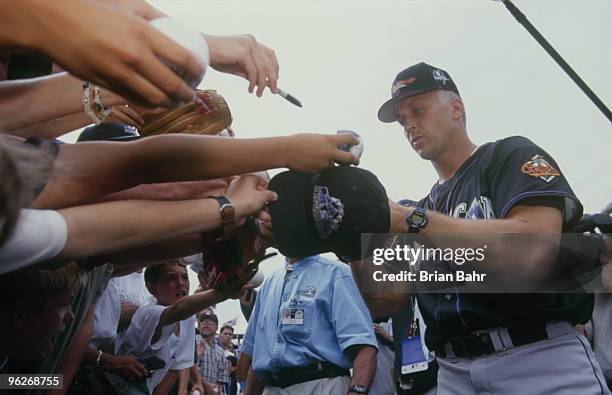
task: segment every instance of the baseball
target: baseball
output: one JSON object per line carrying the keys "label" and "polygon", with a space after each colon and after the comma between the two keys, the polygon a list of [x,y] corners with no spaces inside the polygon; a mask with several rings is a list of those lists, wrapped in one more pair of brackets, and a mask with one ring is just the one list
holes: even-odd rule
{"label": "baseball", "polygon": [[180,45],[186,48],[200,61],[204,69],[201,75],[196,80],[188,80],[182,71],[177,69],[176,66],[167,63],[173,70],[177,74],[194,90],[200,83],[204,76],[206,68],[209,63],[209,53],[207,44],[200,32],[196,30],[184,25],[169,17],[163,17],[151,21],[150,24]]}
{"label": "baseball", "polygon": [[360,159],[363,153],[364,146],[362,137],[357,133],[351,130],[338,130],[337,133],[348,133],[352,134],[357,138],[359,142],[357,145],[351,146],[347,144],[343,144],[339,146],[340,149],[349,152],[354,155],[358,159]]}

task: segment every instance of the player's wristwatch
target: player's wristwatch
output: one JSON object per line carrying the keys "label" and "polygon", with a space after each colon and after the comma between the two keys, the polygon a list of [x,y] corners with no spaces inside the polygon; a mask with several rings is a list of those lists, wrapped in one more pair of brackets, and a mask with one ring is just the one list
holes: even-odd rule
{"label": "player's wristwatch", "polygon": [[428,220],[425,209],[420,207],[416,207],[411,214],[406,217],[406,222],[408,229],[408,233],[418,233],[428,224]]}
{"label": "player's wristwatch", "polygon": [[367,389],[364,385],[356,384],[355,385],[351,385],[348,390],[348,393],[363,394],[368,394],[368,390]]}
{"label": "player's wristwatch", "polygon": [[215,199],[218,203],[220,207],[219,211],[221,216],[222,223],[222,227],[219,236],[221,236],[225,239],[229,238],[233,235],[235,228],[235,210],[233,206],[229,200],[224,196],[209,196],[209,198]]}

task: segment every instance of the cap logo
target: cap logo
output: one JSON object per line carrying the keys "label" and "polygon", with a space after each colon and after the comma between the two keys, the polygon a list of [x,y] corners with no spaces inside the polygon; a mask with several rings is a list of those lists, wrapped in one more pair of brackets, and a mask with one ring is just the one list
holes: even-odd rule
{"label": "cap logo", "polygon": [[124,133],[125,133],[131,136],[140,136],[136,128],[132,126],[127,125],[123,125]]}
{"label": "cap logo", "polygon": [[341,200],[330,195],[327,187],[318,185],[315,185],[313,191],[313,197],[312,212],[314,221],[318,236],[323,239],[328,239],[341,225],[344,214],[344,207]]}
{"label": "cap logo", "polygon": [[439,81],[441,81],[444,86],[448,80],[449,81],[450,81],[450,77],[449,79],[442,71],[438,69],[434,69],[432,73],[434,80]]}
{"label": "cap logo", "polygon": [[395,82],[392,87],[392,96],[395,96],[398,91],[402,88],[412,83],[416,80],[416,77],[412,77],[404,80],[400,80]]}

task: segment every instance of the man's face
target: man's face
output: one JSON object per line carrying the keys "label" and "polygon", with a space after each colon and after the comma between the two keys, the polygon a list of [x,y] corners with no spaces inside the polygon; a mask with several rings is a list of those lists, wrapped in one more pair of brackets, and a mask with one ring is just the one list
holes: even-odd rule
{"label": "man's face", "polygon": [[67,324],[74,320],[74,316],[70,306],[71,299],[74,292],[73,290],[69,290],[48,299],[39,311],[26,313],[20,326],[17,328],[20,332],[19,337],[25,340],[21,346],[22,356],[26,357],[37,358],[43,357],[51,348],[54,338],[65,330]]}
{"label": "man's face", "polygon": [[220,336],[220,341],[223,346],[223,347],[227,347],[230,343],[232,339],[233,333],[232,329],[226,328],[221,331]]}
{"label": "man's face", "polygon": [[395,109],[397,119],[404,129],[404,134],[417,154],[422,158],[428,160],[436,160],[440,154],[444,152],[456,127],[456,122],[453,118],[453,108],[451,104],[452,100],[442,91],[437,90],[414,96],[400,102]]}
{"label": "man's face", "polygon": [[200,331],[202,335],[203,336],[207,338],[213,337],[216,333],[218,328],[218,324],[214,320],[206,318],[201,321],[200,322]]}
{"label": "man's face", "polygon": [[177,263],[165,264],[161,267],[157,283],[151,283],[147,284],[151,292],[156,298],[158,303],[165,306],[171,306],[187,295],[189,291],[189,280],[186,267]]}

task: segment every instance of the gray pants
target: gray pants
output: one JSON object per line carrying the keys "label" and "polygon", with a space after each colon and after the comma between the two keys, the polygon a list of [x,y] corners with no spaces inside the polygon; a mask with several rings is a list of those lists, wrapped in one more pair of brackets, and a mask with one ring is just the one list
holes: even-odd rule
{"label": "gray pants", "polygon": [[351,378],[347,376],[341,376],[333,378],[326,378],[315,380],[293,385],[285,388],[266,386],[262,395],[341,395],[346,394],[350,386]]}
{"label": "gray pants", "polygon": [[567,324],[568,329],[558,336],[523,346],[513,348],[490,355],[474,358],[438,358],[439,369],[438,376],[438,395],[452,394],[491,394],[502,395],[506,394],[537,395],[549,394],[560,395],[592,395],[599,394],[610,395],[601,370],[586,339]]}

